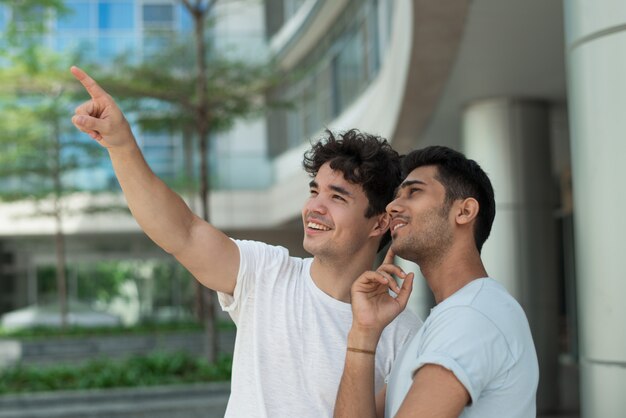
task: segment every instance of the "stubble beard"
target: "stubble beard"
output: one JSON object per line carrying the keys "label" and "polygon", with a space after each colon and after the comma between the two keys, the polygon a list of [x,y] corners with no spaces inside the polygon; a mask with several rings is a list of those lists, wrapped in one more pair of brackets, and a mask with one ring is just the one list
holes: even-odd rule
{"label": "stubble beard", "polygon": [[449,207],[435,208],[425,213],[417,219],[414,218],[409,225],[405,226],[411,228],[411,224],[421,225],[419,232],[412,233],[405,237],[393,240],[392,248],[396,255],[407,260],[412,261],[420,266],[433,265],[437,265],[444,255],[447,249],[451,246],[453,239],[452,232],[448,224],[448,219]]}

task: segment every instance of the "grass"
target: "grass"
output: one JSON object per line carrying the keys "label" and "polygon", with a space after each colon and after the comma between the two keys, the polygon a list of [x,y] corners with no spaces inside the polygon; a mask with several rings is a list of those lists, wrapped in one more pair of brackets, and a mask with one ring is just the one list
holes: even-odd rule
{"label": "grass", "polygon": [[149,355],[134,356],[124,360],[114,361],[106,359],[93,360],[78,366],[16,366],[0,371],[0,394],[45,391],[97,389],[124,387],[133,387],[216,381],[228,381],[231,375],[232,357],[221,356],[215,364],[209,364],[206,360],[183,353],[154,353]]}

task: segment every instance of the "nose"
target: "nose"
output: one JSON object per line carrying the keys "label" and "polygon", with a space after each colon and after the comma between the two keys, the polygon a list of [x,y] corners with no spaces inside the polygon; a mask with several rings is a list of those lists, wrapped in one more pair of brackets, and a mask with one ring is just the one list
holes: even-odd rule
{"label": "nose", "polygon": [[327,208],[323,198],[318,195],[315,196],[311,196],[307,201],[305,205],[305,212],[309,213],[310,212],[322,214],[327,214]]}
{"label": "nose", "polygon": [[396,198],[390,202],[386,207],[386,212],[391,215],[394,214],[400,213],[403,211],[403,207],[400,203],[401,198]]}

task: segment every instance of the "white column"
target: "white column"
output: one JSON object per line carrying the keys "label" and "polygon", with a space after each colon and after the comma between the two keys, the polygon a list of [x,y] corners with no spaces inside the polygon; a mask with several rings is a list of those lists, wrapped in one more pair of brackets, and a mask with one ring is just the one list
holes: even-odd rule
{"label": "white column", "polygon": [[621,0],[568,0],[563,2],[565,11],[567,60],[574,203],[574,226],[578,285],[581,377],[581,408],[583,417],[619,418],[626,414],[626,340],[626,275],[623,261],[625,244],[626,218],[623,214],[626,203],[626,129],[626,2]]}
{"label": "white column", "polygon": [[538,411],[552,410],[558,406],[558,288],[555,221],[552,213],[555,206],[551,171],[550,144],[549,105],[541,101],[506,99],[477,100],[466,107],[463,117],[463,150],[468,157],[477,161],[490,177],[495,190],[496,216],[491,235],[484,245],[482,257],[489,275],[504,284],[510,292],[523,306],[530,323],[538,355],[541,376],[537,399]]}
{"label": "white column", "polygon": [[407,273],[413,272],[415,275],[413,289],[407,305],[407,308],[414,312],[423,322],[430,313],[430,309],[434,306],[434,298],[430,289],[427,284],[426,280],[421,273],[418,265],[412,262],[396,257],[395,262],[400,267]]}

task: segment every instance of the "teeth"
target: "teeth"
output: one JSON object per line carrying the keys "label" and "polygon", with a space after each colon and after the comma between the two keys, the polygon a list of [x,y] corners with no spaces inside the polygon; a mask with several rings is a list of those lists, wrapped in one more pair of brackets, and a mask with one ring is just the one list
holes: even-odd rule
{"label": "teeth", "polygon": [[323,225],[312,222],[308,222],[307,225],[307,227],[318,230],[327,231],[331,229]]}
{"label": "teeth", "polygon": [[393,228],[393,231],[397,230],[397,229],[402,227],[406,225],[407,224],[402,223],[398,223],[400,224],[396,224]]}

